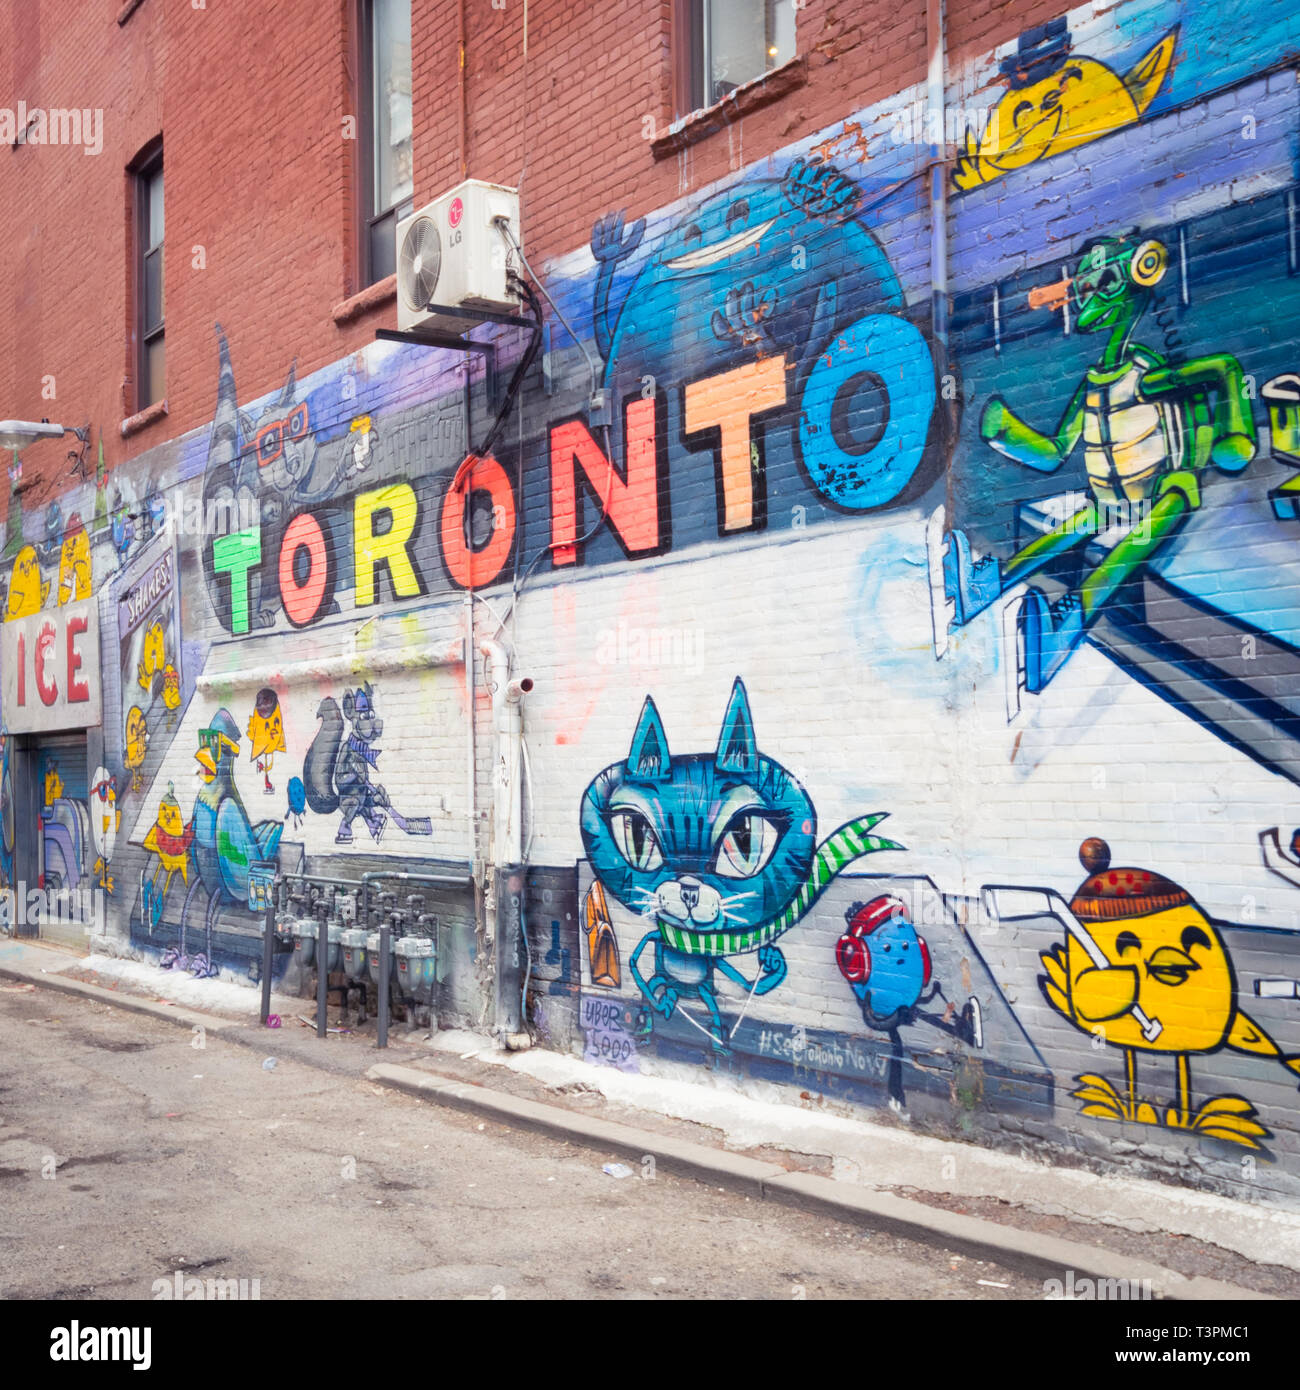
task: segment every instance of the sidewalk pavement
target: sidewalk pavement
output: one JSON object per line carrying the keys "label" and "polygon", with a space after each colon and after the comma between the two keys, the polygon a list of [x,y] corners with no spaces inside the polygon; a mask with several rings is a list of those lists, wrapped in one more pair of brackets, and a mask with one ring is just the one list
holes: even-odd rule
{"label": "sidewalk pavement", "polygon": [[191,978],[139,962],[76,953],[0,936],[0,977],[19,982],[0,989],[43,987],[172,1021],[263,1052],[296,1060],[583,1145],[643,1172],[645,1164],[773,1200],[816,1209],[1048,1278],[1064,1278],[1148,1280],[1155,1296],[1188,1299],[1295,1297],[1300,1289],[1300,1215],[1149,1181],[1055,1165],[787,1103],[788,1090],[755,1099],[695,1074],[629,1074],[542,1049],[509,1053],[479,1033],[411,1031],[395,1024],[386,1053],[375,1048],[372,1024],[319,1039],[299,1018],[314,1019],[315,999],[276,995],[271,1003],[283,1026],[271,1031],[259,1022],[260,994],[241,985]]}

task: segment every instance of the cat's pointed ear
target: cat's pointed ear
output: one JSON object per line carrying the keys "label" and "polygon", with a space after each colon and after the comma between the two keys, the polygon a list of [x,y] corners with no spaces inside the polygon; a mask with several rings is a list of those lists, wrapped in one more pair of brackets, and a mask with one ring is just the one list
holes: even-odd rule
{"label": "cat's pointed ear", "polygon": [[296,390],[296,357],[291,365],[280,397],[278,401],[278,408],[287,410],[293,401]]}
{"label": "cat's pointed ear", "polygon": [[647,697],[634,733],[626,762],[630,772],[635,776],[654,777],[666,776],[670,769],[670,755],[663,725],[652,698]]}
{"label": "cat's pointed ear", "polygon": [[714,764],[720,770],[752,775],[757,772],[759,756],[746,692],[742,679],[736,678],[730,700],[723,721]]}

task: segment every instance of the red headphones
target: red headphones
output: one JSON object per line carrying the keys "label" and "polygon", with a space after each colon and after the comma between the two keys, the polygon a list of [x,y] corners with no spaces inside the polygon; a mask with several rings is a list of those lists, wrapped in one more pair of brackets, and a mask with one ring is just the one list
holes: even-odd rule
{"label": "red headphones", "polygon": [[[852,985],[861,985],[867,981],[872,968],[871,955],[866,938],[878,928],[899,917],[910,924],[905,905],[898,897],[883,894],[864,905],[856,905],[849,910],[847,931],[838,938],[836,949],[837,964],[844,978]],[[931,960],[927,942],[917,933],[923,967],[923,988],[929,984],[932,971]]]}

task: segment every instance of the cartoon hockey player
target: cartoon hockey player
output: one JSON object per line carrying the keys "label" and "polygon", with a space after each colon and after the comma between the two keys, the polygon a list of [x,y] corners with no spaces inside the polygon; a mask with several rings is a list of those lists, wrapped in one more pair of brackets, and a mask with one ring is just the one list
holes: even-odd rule
{"label": "cartoon hockey player", "polygon": [[247,732],[250,742],[250,756],[263,776],[265,794],[273,794],[275,789],[268,776],[273,766],[275,754],[286,750],[283,728],[283,720],[277,693],[268,686],[258,691],[253,712],[250,716]]}
{"label": "cartoon hockey player", "polygon": [[[1066,941],[1040,954],[1045,973],[1039,983],[1049,1004],[1080,1030],[1125,1052],[1125,1093],[1104,1076],[1090,1073],[1077,1076],[1076,1096],[1086,1116],[1166,1126],[1255,1148],[1269,1135],[1251,1102],[1238,1095],[1213,1096],[1192,1109],[1190,1057],[1227,1049],[1277,1060],[1292,1073],[1300,1073],[1300,1056],[1288,1054],[1237,1005],[1235,973],[1222,934],[1185,889],[1155,871],[1110,865],[1110,849],[1102,839],[1085,840],[1079,857],[1088,875],[1061,916],[1067,930]],[[1138,1097],[1138,1052],[1171,1056],[1176,1059],[1177,1101],[1160,1115],[1155,1105]]]}
{"label": "cartoon hockey player", "polygon": [[986,404],[980,422],[981,438],[1004,456],[1045,473],[1059,469],[1082,439],[1090,496],[1086,505],[1003,561],[995,557],[975,558],[964,532],[951,530],[942,559],[943,595],[954,604],[953,624],[962,626],[1009,589],[1117,524],[1123,535],[1081,583],[1053,602],[1036,586],[1025,590],[1020,619],[1024,637],[1025,683],[1029,692],[1040,692],[1064,664],[1111,597],[1155,553],[1201,503],[1200,474],[1210,466],[1234,474],[1248,465],[1256,453],[1256,430],[1245,395],[1241,365],[1229,354],[1215,354],[1172,365],[1151,349],[1132,341],[1133,333],[1167,267],[1169,254],[1161,242],[1120,237],[1097,240],[1083,251],[1072,279],[1029,299],[1060,308],[1072,297],[1079,332],[1107,332],[1106,348],[1078,386],[1052,434],[1044,434],[1025,422],[997,395]]}
{"label": "cartoon hockey player", "polygon": [[[898,1029],[922,1021],[977,1049],[983,1046],[982,1012],[977,998],[971,997],[959,1013],[945,997],[940,982],[934,977],[928,944],[915,930],[904,903],[893,895],[882,895],[865,904],[855,903],[846,913],[846,929],[836,944],[836,963],[859,1003],[866,1025],[889,1034],[892,1044],[888,1080],[891,1105],[900,1109],[905,1102],[902,1075],[903,1045]],[[921,1008],[937,998],[943,1007],[943,1012]]]}

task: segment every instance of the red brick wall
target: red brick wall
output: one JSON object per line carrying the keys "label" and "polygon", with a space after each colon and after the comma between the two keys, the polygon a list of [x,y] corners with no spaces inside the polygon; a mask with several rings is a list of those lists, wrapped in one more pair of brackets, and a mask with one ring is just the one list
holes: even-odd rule
{"label": "red brick wall", "polygon": [[[46,416],[102,430],[109,466],[210,421],[218,321],[240,346],[240,394],[246,400],[280,383],[291,359],[304,374],[364,344],[395,316],[392,301],[340,326],[331,308],[356,290],[355,145],[343,139],[343,118],[355,112],[351,0],[278,0],[273,21],[255,0],[208,0],[205,7],[145,0],[120,27],[118,0],[36,0],[13,9],[0,67],[5,103],[104,109],[104,149],[98,157],[54,145],[0,151],[6,193],[0,223],[0,413],[27,418]],[[494,9],[488,0],[415,0],[413,18],[416,201],[422,203],[467,174],[514,185],[525,168],[524,235],[534,263],[586,243],[595,209],[622,207],[637,216],[926,76],[925,7],[921,0],[810,0],[798,13],[797,50],[807,59],[808,85],[667,159],[653,159],[644,117],[661,133],[673,117],[672,0],[627,0],[582,7],[531,6],[525,67],[523,0]],[[165,137],[167,416],[123,441],[119,423],[135,410],[129,162],[159,132]],[[985,2],[950,16],[952,51],[986,48],[1053,12],[1053,5]],[[45,443],[25,455],[33,506],[57,494],[64,449]],[[465,150],[461,148],[460,26],[465,34]],[[42,400],[42,377],[54,375],[56,397]],[[195,247],[202,247],[207,268],[194,268]]]}

